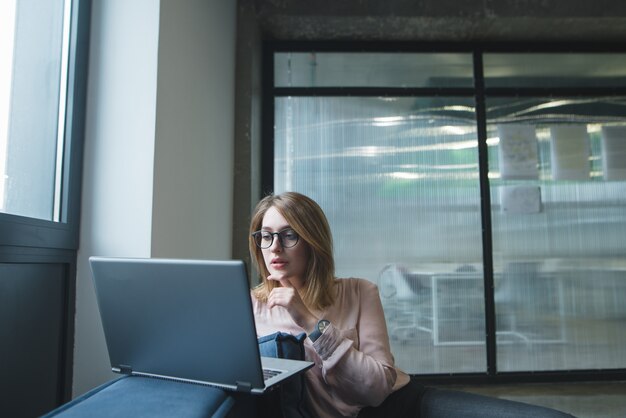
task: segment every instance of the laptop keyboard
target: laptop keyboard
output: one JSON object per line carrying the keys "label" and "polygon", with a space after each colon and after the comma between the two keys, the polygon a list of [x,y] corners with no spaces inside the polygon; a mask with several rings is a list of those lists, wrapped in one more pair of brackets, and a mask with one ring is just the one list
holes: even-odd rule
{"label": "laptop keyboard", "polygon": [[269,379],[282,373],[284,372],[280,370],[268,369],[263,369],[263,371],[264,381]]}

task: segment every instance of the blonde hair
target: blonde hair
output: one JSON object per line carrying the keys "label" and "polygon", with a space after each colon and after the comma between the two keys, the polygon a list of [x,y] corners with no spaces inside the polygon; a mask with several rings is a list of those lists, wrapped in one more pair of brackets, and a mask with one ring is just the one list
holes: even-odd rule
{"label": "blonde hair", "polygon": [[266,279],[270,274],[265,264],[262,251],[255,243],[254,238],[251,234],[261,229],[264,216],[268,209],[274,207],[285,219],[300,238],[298,245],[307,245],[309,249],[309,258],[306,271],[304,291],[300,295],[307,306],[314,309],[322,309],[331,305],[335,299],[334,288],[335,274],[332,237],[327,219],[319,205],[312,199],[302,194],[295,192],[287,192],[280,194],[267,196],[260,201],[254,210],[250,226],[249,247],[252,260],[259,273],[261,283],[253,289],[254,296],[265,303],[271,290],[279,286],[278,282]]}

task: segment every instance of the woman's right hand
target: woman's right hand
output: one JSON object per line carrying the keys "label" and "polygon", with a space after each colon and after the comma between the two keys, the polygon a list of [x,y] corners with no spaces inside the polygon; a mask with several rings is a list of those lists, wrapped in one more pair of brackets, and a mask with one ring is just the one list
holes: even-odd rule
{"label": "woman's right hand", "polygon": [[304,332],[308,333],[312,331],[319,320],[308,308],[300,296],[298,292],[287,279],[280,279],[270,275],[267,280],[276,280],[281,283],[281,287],[277,287],[272,290],[269,295],[267,304],[270,309],[276,306],[280,306],[286,309],[296,324],[302,328]]}

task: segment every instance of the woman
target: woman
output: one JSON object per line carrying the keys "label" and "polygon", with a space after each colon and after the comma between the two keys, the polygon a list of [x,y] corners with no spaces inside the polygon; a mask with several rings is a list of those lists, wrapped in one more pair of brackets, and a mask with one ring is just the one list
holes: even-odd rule
{"label": "woman", "polygon": [[[251,221],[249,246],[253,261],[263,280],[252,292],[252,297],[258,335],[265,335],[280,331],[295,334],[305,333],[309,336],[305,341],[305,357],[316,364],[304,375],[307,388],[307,406],[314,417],[360,416],[394,416],[394,409],[401,407],[403,416],[418,416],[421,387],[409,383],[409,376],[394,366],[382,307],[377,287],[368,281],[360,279],[337,279],[334,275],[334,264],[331,232],[323,211],[313,200],[299,193],[289,192],[266,197],[257,205]],[[373,408],[387,400],[384,408]],[[408,409],[414,411],[409,415],[403,413]]]}
{"label": "woman", "polygon": [[327,220],[321,209],[313,200],[299,193],[289,192],[266,197],[257,205],[251,221],[249,246],[253,261],[262,279],[260,285],[251,291],[258,335],[266,335],[281,331],[297,335],[305,332],[308,336],[304,342],[306,359],[316,364],[304,374],[307,390],[306,404],[312,416],[321,418],[351,416],[366,418],[422,417],[427,418],[492,418],[509,417],[564,418],[570,415],[548,408],[457,391],[424,388],[410,379],[408,375],[395,367],[390,348],[384,315],[377,287],[364,279],[335,279],[331,232]]}

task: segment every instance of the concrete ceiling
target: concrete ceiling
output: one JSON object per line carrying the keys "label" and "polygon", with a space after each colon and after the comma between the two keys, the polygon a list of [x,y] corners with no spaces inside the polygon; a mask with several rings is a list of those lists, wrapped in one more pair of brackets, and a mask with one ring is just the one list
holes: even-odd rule
{"label": "concrete ceiling", "polygon": [[290,40],[386,40],[409,41],[553,41],[617,42],[626,41],[626,1],[618,0],[391,0],[240,0],[240,4],[247,4],[253,7],[265,39]]}

